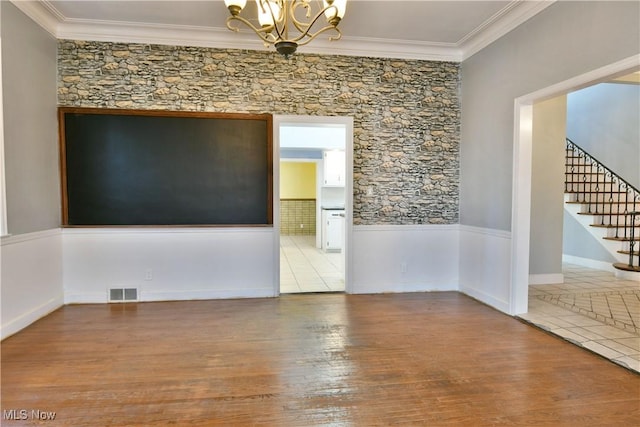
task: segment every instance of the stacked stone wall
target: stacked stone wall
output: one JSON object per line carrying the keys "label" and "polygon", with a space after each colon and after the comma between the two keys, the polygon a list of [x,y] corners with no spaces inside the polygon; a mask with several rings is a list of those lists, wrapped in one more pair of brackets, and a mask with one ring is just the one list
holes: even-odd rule
{"label": "stacked stone wall", "polygon": [[295,115],[350,116],[354,118],[353,213],[355,225],[410,224],[450,224],[458,222],[459,179],[459,63],[322,55],[298,53],[288,60],[272,52],[215,49],[211,48],[60,40],[58,47],[58,102],[60,106],[223,112],[265,113]]}

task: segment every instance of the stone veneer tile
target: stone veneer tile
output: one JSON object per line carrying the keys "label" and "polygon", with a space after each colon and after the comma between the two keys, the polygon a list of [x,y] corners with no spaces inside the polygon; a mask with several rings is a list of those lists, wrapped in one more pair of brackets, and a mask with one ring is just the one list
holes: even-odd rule
{"label": "stone veneer tile", "polygon": [[458,222],[460,101],[458,97],[459,63],[307,54],[300,53],[288,60],[272,52],[124,43],[60,40],[58,44],[58,104],[63,106],[108,108],[261,113],[296,115],[350,116],[354,118],[353,205],[354,225],[389,224],[453,224]]}

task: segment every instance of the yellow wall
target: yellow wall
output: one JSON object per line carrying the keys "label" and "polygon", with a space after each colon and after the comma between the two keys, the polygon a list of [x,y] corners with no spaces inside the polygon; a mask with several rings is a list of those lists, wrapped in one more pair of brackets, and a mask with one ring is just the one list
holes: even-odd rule
{"label": "yellow wall", "polygon": [[280,166],[280,199],[316,199],[316,164],[311,162],[293,162],[281,161]]}

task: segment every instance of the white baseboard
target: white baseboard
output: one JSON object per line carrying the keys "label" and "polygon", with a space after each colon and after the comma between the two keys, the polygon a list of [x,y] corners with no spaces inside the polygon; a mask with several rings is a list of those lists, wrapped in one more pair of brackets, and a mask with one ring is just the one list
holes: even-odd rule
{"label": "white baseboard", "polygon": [[[240,289],[219,289],[205,290],[201,289],[189,290],[149,291],[139,290],[139,298],[136,302],[186,301],[191,300],[222,299],[247,298],[254,298],[275,297],[274,292],[272,288],[242,288]],[[66,304],[84,304],[109,303],[106,289],[105,292],[66,293],[64,298]]]}
{"label": "white baseboard", "polygon": [[564,283],[564,276],[561,272],[557,274],[529,274],[529,285],[536,285],[553,284]]}
{"label": "white baseboard", "polygon": [[187,300],[225,299],[244,298],[256,298],[275,297],[273,288],[240,288],[242,289],[214,290],[193,290],[189,291],[141,292],[141,301],[164,301]]}
{"label": "white baseboard", "polygon": [[610,272],[615,274],[615,277],[626,280],[636,281],[640,282],[640,273],[633,272],[616,269],[611,263],[602,261],[584,258],[563,254],[563,262],[569,263],[589,268]]}
{"label": "white baseboard", "polygon": [[481,290],[467,287],[461,287],[460,292],[473,298],[498,310],[505,313],[509,313],[509,302],[499,298],[495,296]]}
{"label": "white baseboard", "polygon": [[581,266],[610,272],[615,273],[617,270],[613,267],[612,263],[603,261],[574,256],[563,254],[562,260],[564,262]]}
{"label": "white baseboard", "polygon": [[363,286],[355,287],[352,292],[354,294],[365,294],[388,293],[400,293],[421,292],[444,291],[459,291],[458,284],[454,279],[450,281],[423,283],[396,283],[374,284]]}
{"label": "white baseboard", "polygon": [[618,278],[626,280],[636,281],[640,282],[640,272],[632,272],[623,270],[615,269],[615,276]]}
{"label": "white baseboard", "polygon": [[0,339],[4,340],[6,338],[18,332],[38,320],[56,310],[64,305],[64,298],[62,294],[58,297],[54,298],[10,321],[2,325],[0,333]]}

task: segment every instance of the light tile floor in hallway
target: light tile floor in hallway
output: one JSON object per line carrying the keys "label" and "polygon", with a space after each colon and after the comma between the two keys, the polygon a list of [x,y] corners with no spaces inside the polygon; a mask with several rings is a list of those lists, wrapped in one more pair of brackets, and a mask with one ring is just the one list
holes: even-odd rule
{"label": "light tile floor in hallway", "polygon": [[338,252],[326,252],[315,247],[315,236],[288,236],[280,235],[280,293],[329,292],[345,291],[345,287],[342,270],[342,254]]}
{"label": "light tile floor in hallway", "polygon": [[636,372],[640,372],[640,282],[615,278],[613,273],[591,269],[571,264],[563,264],[564,283],[544,285],[530,285],[529,290],[529,300],[528,313],[519,317],[565,339],[579,346],[586,348]]}

